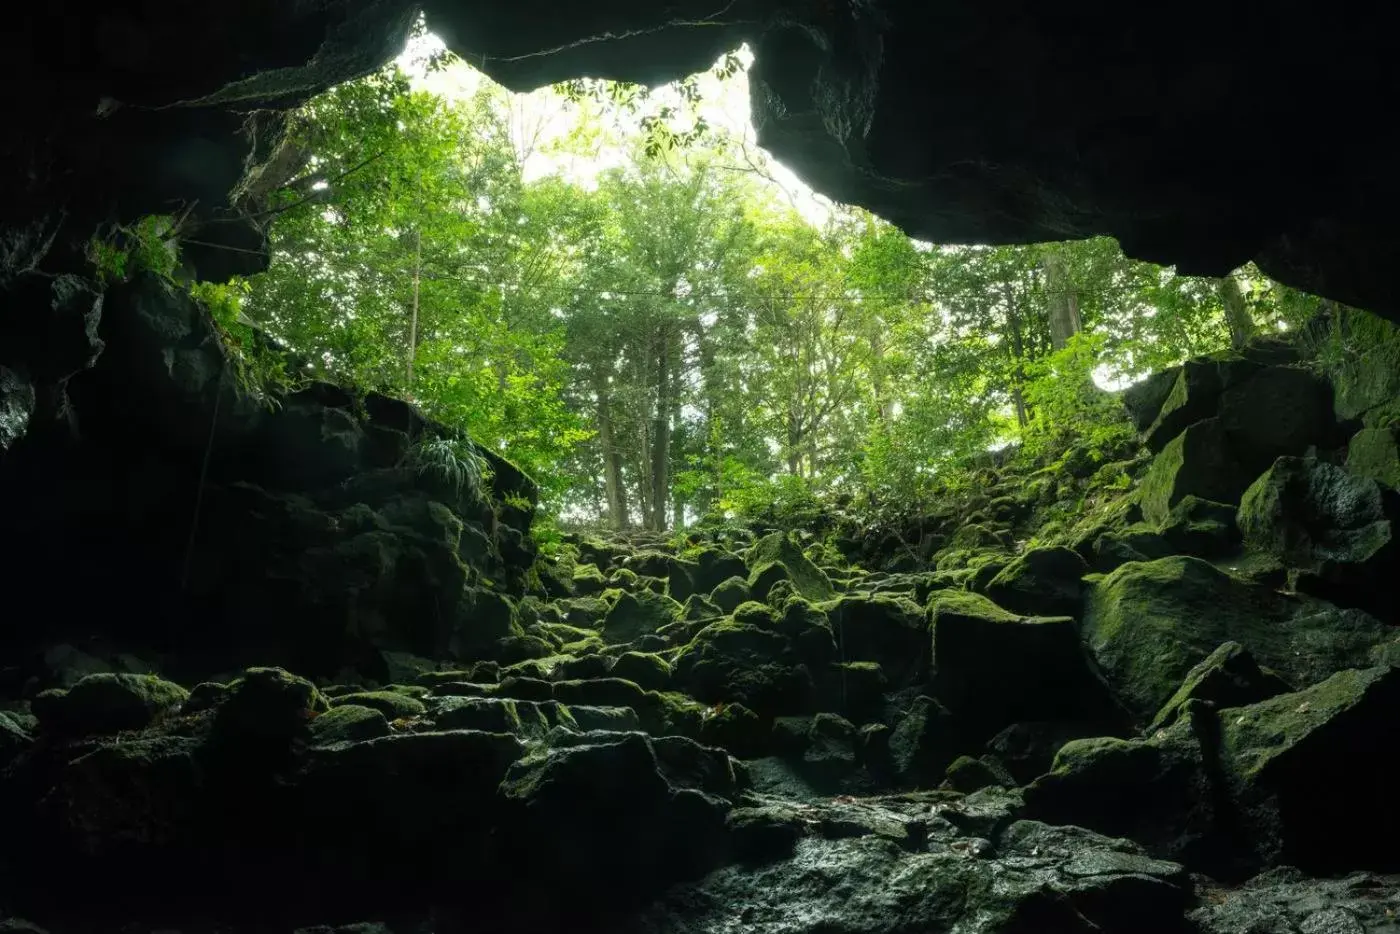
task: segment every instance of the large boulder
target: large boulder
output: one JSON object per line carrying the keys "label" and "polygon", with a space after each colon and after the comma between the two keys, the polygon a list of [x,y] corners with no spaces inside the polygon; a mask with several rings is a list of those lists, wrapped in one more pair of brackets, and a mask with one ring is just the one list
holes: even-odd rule
{"label": "large boulder", "polygon": [[[760,582],[765,582],[769,586],[778,579],[790,580],[798,594],[810,600],[825,600],[834,596],[834,590],[828,576],[808,558],[797,544],[786,533],[774,532],[760,539],[750,548],[745,558],[749,571],[748,581],[756,599],[764,599],[767,595],[766,587],[760,588]],[[778,577],[774,575],[778,565],[786,572]]]}
{"label": "large boulder", "polygon": [[738,788],[726,756],[675,736],[661,743],[638,733],[586,733],[538,751],[512,765],[501,784],[497,857],[506,865],[529,866],[535,883],[524,887],[532,897],[526,915],[558,923],[632,905],[666,885],[704,872],[723,855],[725,815]]}
{"label": "large boulder", "polygon": [[[929,818],[927,806],[885,801],[846,803],[841,799],[817,801],[799,808],[773,801],[731,812],[730,833],[739,861],[669,891],[626,929],[632,934],[710,934],[740,930],[779,934],[896,934],[955,931],[964,934],[1086,934],[1109,931],[1142,934],[1183,934],[1183,916],[1190,903],[1189,884],[1180,865],[1151,858],[1130,841],[1110,839],[1083,829],[1010,819],[994,798],[968,797],[966,804],[940,805]],[[979,819],[978,810],[998,815],[991,821]]]}
{"label": "large boulder", "polygon": [[1150,734],[1171,725],[1192,701],[1204,702],[1214,708],[1241,706],[1257,702],[1292,690],[1291,686],[1275,673],[1261,668],[1246,648],[1237,642],[1227,642],[1188,672],[1183,684],[1161,709],[1145,731]]}
{"label": "large boulder", "polygon": [[1053,770],[1026,789],[1027,811],[1040,819],[1083,825],[1105,833],[1124,833],[1205,872],[1236,876],[1268,865],[1291,864],[1323,875],[1353,866],[1395,866],[1391,842],[1400,830],[1400,807],[1390,790],[1389,747],[1381,738],[1391,732],[1400,701],[1400,668],[1389,666],[1345,670],[1310,688],[1241,707],[1216,710],[1198,701],[1187,702],[1178,720],[1143,740],[1096,739],[1072,742],[1059,751]]}
{"label": "large boulder", "polygon": [[1015,613],[1027,616],[1079,616],[1082,604],[1082,578],[1090,572],[1087,563],[1077,552],[1062,546],[1050,546],[1030,549],[1000,571],[985,588],[986,596]]}
{"label": "large boulder", "polygon": [[44,733],[81,735],[110,733],[143,729],[180,707],[190,694],[182,687],[152,675],[99,673],[86,676],[68,689],[51,689],[40,694],[34,699],[33,710]]}
{"label": "large boulder", "polygon": [[1359,606],[1387,614],[1396,604],[1392,583],[1400,551],[1395,542],[1395,518],[1400,515],[1400,495],[1367,478],[1355,476],[1338,467],[1312,458],[1281,458],[1244,493],[1237,521],[1248,546],[1277,556],[1289,567],[1298,570],[1297,587],[1345,606]]}
{"label": "large boulder", "polygon": [[1348,446],[1346,469],[1355,476],[1372,479],[1392,489],[1400,489],[1400,424],[1383,428],[1364,428],[1353,435]]}
{"label": "large boulder", "polygon": [[825,605],[843,661],[865,661],[878,663],[892,683],[903,686],[927,674],[929,660],[925,611],[905,597],[886,595],[874,596],[851,594]]}
{"label": "large boulder", "polygon": [[1222,360],[1202,358],[1186,362],[1180,369],[1153,422],[1146,432],[1144,440],[1151,450],[1160,451],[1190,425],[1215,416],[1222,392],[1239,383],[1259,369],[1258,365],[1246,360]]}
{"label": "large boulder", "polygon": [[652,633],[681,618],[681,605],[671,598],[642,588],[621,595],[616,602],[607,612],[602,622],[602,633],[605,640],[612,644],[631,643],[645,635]]}
{"label": "large boulder", "polygon": [[1296,687],[1314,683],[1340,669],[1371,664],[1371,651],[1390,637],[1389,627],[1359,611],[1342,611],[1301,600],[1289,600],[1264,586],[1246,583],[1201,560],[1186,556],[1174,556],[1150,562],[1129,562],[1095,583],[1088,593],[1083,624],[1084,640],[1108,681],[1132,713],[1143,722],[1153,719],[1195,667],[1225,643],[1233,640],[1247,647],[1260,664],[1271,667]]}
{"label": "large boulder", "polygon": [[1121,400],[1137,432],[1145,432],[1157,419],[1181,372],[1182,367],[1171,367],[1152,374],[1123,391]]}
{"label": "large boulder", "polygon": [[1236,502],[1248,484],[1248,475],[1233,456],[1223,425],[1214,417],[1193,423],[1164,445],[1153,461],[1142,481],[1138,494],[1144,516],[1151,522],[1162,523],[1169,519],[1172,508],[1189,495],[1227,504]]}
{"label": "large boulder", "polygon": [[812,692],[810,672],[797,661],[790,640],[776,629],[771,617],[766,618],[756,610],[746,614],[742,606],[738,617],[713,623],[702,629],[676,656],[673,678],[675,685],[700,700],[710,703],[739,702],[764,715],[806,712],[810,705]]}
{"label": "large boulder", "polygon": [[1236,457],[1248,473],[1257,474],[1280,456],[1305,454],[1310,446],[1326,443],[1332,433],[1331,400],[1328,387],[1309,372],[1298,368],[1277,366],[1266,368],[1222,392],[1219,405],[1219,419]]}
{"label": "large boulder", "polygon": [[1067,617],[1023,617],[1005,611],[986,598],[966,592],[946,591],[935,594],[929,605],[935,695],[954,716],[958,729],[960,751],[975,750],[1000,730],[1013,723],[1032,720],[1078,720],[1126,723],[1127,718],[1084,650],[1076,621]]}

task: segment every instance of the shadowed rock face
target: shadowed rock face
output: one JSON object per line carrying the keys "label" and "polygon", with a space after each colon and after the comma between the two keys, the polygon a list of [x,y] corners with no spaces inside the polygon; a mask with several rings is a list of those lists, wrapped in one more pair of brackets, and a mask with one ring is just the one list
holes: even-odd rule
{"label": "shadowed rock face", "polygon": [[[559,11],[548,0],[429,1],[427,23],[467,60],[516,90],[583,74],[658,83],[697,70],[746,40],[755,50],[753,109],[761,143],[826,195],[868,207],[919,237],[940,241],[1024,242],[1112,233],[1130,254],[1198,273],[1219,275],[1251,258],[1282,281],[1393,315],[1400,311],[1387,261],[1397,246],[1390,219],[1400,204],[1400,182],[1389,168],[1383,114],[1395,99],[1399,77],[1384,64],[1394,13],[1384,6],[1341,1],[1302,15],[1262,1],[1133,6],[1080,0],[1048,5],[1031,0],[834,2],[609,0]],[[8,66],[7,142],[0,149],[0,177],[8,192],[0,227],[0,281],[48,255],[50,270],[74,262],[70,251],[49,249],[82,241],[97,222],[198,202],[195,216],[213,222],[250,157],[265,159],[275,148],[278,120],[267,113],[375,68],[400,49],[418,8],[411,0],[330,0],[315,4],[230,4],[194,15],[177,3],[107,5],[99,12],[69,10],[66,4],[28,4],[10,13],[0,51]],[[255,222],[225,220],[207,225],[193,238],[252,251],[187,250],[206,279],[259,267],[262,239]]]}

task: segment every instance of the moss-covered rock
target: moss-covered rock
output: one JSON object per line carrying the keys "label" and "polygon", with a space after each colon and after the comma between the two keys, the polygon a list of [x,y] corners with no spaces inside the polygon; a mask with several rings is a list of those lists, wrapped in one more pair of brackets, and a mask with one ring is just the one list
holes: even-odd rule
{"label": "moss-covered rock", "polygon": [[1155,422],[1176,383],[1181,370],[1179,366],[1159,371],[1136,383],[1123,391],[1121,399],[1137,432],[1144,432]]}
{"label": "moss-covered rock", "polygon": [[1134,525],[1119,531],[1104,532],[1092,541],[1092,554],[1088,562],[1094,571],[1107,573],[1130,561],[1149,561],[1175,554],[1175,549],[1155,528],[1144,525]]}
{"label": "moss-covered rock", "polygon": [[[1358,354],[1346,356],[1330,373],[1334,391],[1334,410],[1338,419],[1344,421],[1371,421],[1373,415],[1390,408],[1400,396],[1400,342],[1392,326],[1371,316],[1364,316],[1370,319],[1367,323],[1364,349]],[[1351,319],[1358,320],[1354,312]]]}
{"label": "moss-covered rock", "polygon": [[1396,710],[1400,710],[1400,668],[1388,666],[1342,671],[1306,690],[1278,696],[1252,705],[1220,710],[1221,756],[1231,792],[1238,803],[1245,833],[1258,864],[1287,863],[1317,874],[1330,874],[1348,866],[1384,863],[1394,859],[1393,842],[1400,833],[1400,805],[1393,793],[1391,748],[1384,738],[1394,734]]}
{"label": "moss-covered rock", "polygon": [[964,793],[969,793],[988,787],[1014,787],[1015,781],[1011,776],[1000,764],[990,757],[975,758],[966,755],[956,758],[946,771],[943,787]]}
{"label": "moss-covered rock", "polygon": [[597,917],[603,906],[643,899],[669,884],[709,869],[723,854],[726,802],[710,791],[681,785],[679,777],[664,774],[665,762],[643,734],[591,733],[577,737],[575,744],[542,749],[512,766],[501,784],[499,816],[513,831],[502,838],[497,858],[508,865],[529,865],[540,882],[541,903],[569,906],[567,912],[560,909],[551,928],[567,915]]}
{"label": "moss-covered rock", "polygon": [[706,595],[695,593],[686,599],[682,607],[681,616],[684,621],[695,621],[700,620],[711,621],[733,611],[733,606],[728,610],[722,609]]}
{"label": "moss-covered rock", "polygon": [[1221,557],[1238,551],[1240,536],[1236,523],[1236,508],[1227,504],[1214,502],[1192,495],[1187,495],[1174,505],[1159,528],[1159,532],[1170,548],[1170,553],[1181,553],[1209,559]]}
{"label": "moss-covered rock", "polygon": [[311,721],[309,727],[312,744],[327,745],[336,743],[366,741],[388,735],[392,732],[388,719],[381,710],[363,706],[344,704],[335,707]]}
{"label": "moss-covered rock", "polygon": [[85,676],[69,689],[52,689],[42,692],[33,699],[32,710],[43,732],[72,735],[104,734],[145,728],[180,707],[190,694],[183,688],[152,675],[100,673]]}
{"label": "moss-covered rock", "polygon": [[974,749],[1011,723],[1033,720],[1081,720],[1110,723],[1127,720],[1082,647],[1077,624],[1070,617],[1024,617],[1013,614],[976,594],[947,591],[933,595],[929,607],[935,695],[957,720],[960,746]]}
{"label": "moss-covered rock", "polygon": [[[789,579],[799,594],[811,600],[825,600],[834,596],[834,590],[826,574],[811,561],[797,544],[785,533],[775,532],[762,538],[751,547],[746,557],[749,572],[748,583],[755,597],[759,599],[766,597],[768,587],[760,587],[759,583],[767,581],[769,587],[779,579]],[[775,568],[779,564],[785,573],[779,577]]]}
{"label": "moss-covered rock", "polygon": [[1400,424],[1382,428],[1364,428],[1353,435],[1349,442],[1346,469],[1356,476],[1374,480],[1392,489],[1400,489]]}
{"label": "moss-covered rock", "polygon": [[1256,474],[1281,456],[1305,454],[1311,445],[1324,445],[1332,435],[1332,401],[1328,387],[1309,372],[1300,368],[1275,366],[1265,368],[1222,392],[1218,411],[1221,424],[1237,459],[1249,474]]}
{"label": "moss-covered rock", "polygon": [[645,635],[653,633],[668,624],[678,621],[681,615],[681,606],[670,598],[647,590],[622,595],[604,617],[602,625],[602,635],[607,642],[615,644],[630,643]]}
{"label": "moss-covered rock", "polygon": [[741,703],[716,704],[704,712],[698,739],[705,744],[721,747],[737,758],[746,759],[757,758],[767,754],[770,750],[771,732],[767,721]]}
{"label": "moss-covered rock", "polygon": [[279,668],[249,668],[231,684],[229,694],[218,707],[214,723],[215,734],[222,739],[233,741],[239,739],[279,741],[303,733],[311,720],[329,710],[330,703],[311,682]]}
{"label": "moss-covered rock", "polygon": [[738,617],[705,626],[677,656],[674,667],[674,683],[698,699],[708,703],[742,703],[754,710],[768,715],[803,712],[810,704],[812,689],[809,672],[794,659],[790,640],[772,628],[771,612],[765,606],[766,626],[743,622]]}
{"label": "moss-covered rock", "polygon": [[1281,458],[1245,492],[1237,518],[1247,546],[1278,556],[1288,566],[1298,570],[1297,587],[1343,606],[1358,606],[1388,615],[1398,604],[1392,577],[1400,567],[1400,547],[1396,544],[1395,521],[1400,515],[1400,495],[1367,478],[1354,476],[1339,467],[1311,458]]}
{"label": "moss-covered rock", "polygon": [[595,595],[602,592],[608,586],[607,581],[602,572],[595,564],[579,564],[575,566],[571,581],[573,590],[576,595],[583,596]]}
{"label": "moss-covered rock", "polygon": [[1059,545],[1029,549],[994,576],[985,588],[985,594],[998,604],[1016,613],[1032,616],[1079,616],[1082,600],[1082,578],[1090,570],[1084,559],[1073,550]]}
{"label": "moss-covered rock", "polygon": [[332,708],[347,705],[353,705],[377,710],[390,720],[405,719],[422,715],[426,708],[421,701],[398,692],[386,690],[380,691],[345,694],[330,700]]}
{"label": "moss-covered rock", "polygon": [[1249,476],[1234,458],[1222,425],[1217,418],[1209,418],[1190,425],[1165,445],[1152,462],[1137,493],[1144,515],[1149,521],[1160,524],[1168,521],[1172,509],[1188,495],[1223,503],[1236,503],[1248,484]]}
{"label": "moss-covered rock", "polygon": [[830,620],[830,627],[835,636],[841,660],[850,661],[868,661],[878,663],[892,684],[902,686],[910,684],[928,674],[929,650],[925,612],[909,599],[897,596],[850,594],[824,605]]}
{"label": "moss-covered rock", "polygon": [[1204,702],[1215,708],[1248,705],[1289,691],[1293,688],[1275,673],[1261,668],[1246,648],[1237,642],[1227,642],[1189,671],[1182,685],[1163,707],[1145,731],[1150,734],[1172,725],[1190,700]]}
{"label": "moss-covered rock", "polygon": [[667,661],[655,653],[635,652],[627,652],[618,657],[611,668],[612,676],[634,682],[646,690],[665,691],[671,682],[672,668]]}
{"label": "moss-covered rock", "polygon": [[735,576],[728,579],[716,586],[710,595],[710,601],[724,613],[733,613],[735,609],[752,598],[752,593],[746,580],[742,577]]}
{"label": "moss-covered rock", "polygon": [[904,785],[931,788],[940,784],[947,767],[955,756],[957,740],[953,719],[947,710],[935,699],[919,695],[898,718],[888,737],[887,753],[891,770],[896,781]]}
{"label": "moss-covered rock", "polygon": [[1149,448],[1155,451],[1161,451],[1191,425],[1215,415],[1222,392],[1242,382],[1259,369],[1259,365],[1243,360],[1224,361],[1206,358],[1190,360],[1182,366],[1153,423],[1146,432],[1144,439]]}

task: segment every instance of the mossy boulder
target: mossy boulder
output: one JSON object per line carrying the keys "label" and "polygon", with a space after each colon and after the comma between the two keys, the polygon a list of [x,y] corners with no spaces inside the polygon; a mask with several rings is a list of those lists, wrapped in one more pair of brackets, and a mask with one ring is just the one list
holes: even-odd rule
{"label": "mossy boulder", "polygon": [[1084,639],[1105,677],[1131,712],[1145,723],[1155,717],[1196,666],[1227,641],[1240,642],[1259,661],[1295,685],[1311,685],[1341,669],[1369,664],[1372,650],[1392,636],[1386,625],[1358,610],[1342,610],[1303,600],[1283,598],[1270,587],[1247,583],[1197,558],[1175,556],[1154,561],[1126,564],[1093,584],[1087,599],[1083,627]]}
{"label": "mossy boulder", "polygon": [[1214,712],[1188,709],[1188,715],[1147,741],[1102,737],[1073,740],[1060,747],[1050,771],[1024,788],[1025,816],[1039,821],[1079,825],[1108,835],[1127,837],[1146,845],[1154,854],[1181,860],[1202,869],[1224,870],[1232,858],[1227,848],[1222,853],[1220,805],[1210,783],[1207,753],[1200,737],[1214,729]]}
{"label": "mossy boulder", "polygon": [[748,568],[742,558],[728,551],[713,547],[702,549],[693,555],[696,567],[692,572],[696,593],[711,593],[717,586],[733,577],[746,577]]}
{"label": "mossy boulder", "polygon": [[569,918],[594,917],[621,904],[638,904],[670,884],[703,873],[722,858],[728,801],[703,788],[687,787],[678,776],[665,774],[666,763],[643,734],[591,733],[575,737],[570,744],[547,747],[512,765],[501,784],[496,818],[511,831],[500,836],[496,859],[504,865],[529,865],[539,891],[533,896],[539,905],[556,906],[550,918],[538,919],[545,928],[556,929]]}
{"label": "mossy boulder", "polygon": [[929,666],[929,650],[925,612],[909,599],[899,596],[850,594],[824,605],[842,659],[846,661],[866,661],[878,663],[891,683],[901,687],[926,676]]}
{"label": "mossy boulder", "polygon": [[789,639],[773,629],[770,615],[766,626],[737,619],[721,621],[704,627],[677,656],[674,666],[674,684],[705,703],[741,703],[765,715],[805,712],[811,702],[812,687],[809,671],[797,663]]}
{"label": "mossy boulder", "polygon": [[1278,556],[1289,567],[1298,570],[1297,587],[1343,606],[1358,606],[1388,615],[1398,604],[1392,579],[1400,566],[1400,548],[1396,544],[1395,519],[1400,516],[1400,495],[1370,479],[1351,475],[1339,467],[1313,458],[1281,458],[1244,493],[1237,521],[1248,547]]}
{"label": "mossy boulder", "polygon": [[588,596],[600,593],[608,587],[607,581],[602,572],[596,565],[588,564],[580,564],[575,566],[571,581],[573,592],[579,596]]}
{"label": "mossy boulder", "polygon": [[656,653],[638,652],[628,652],[619,656],[613,664],[610,672],[612,676],[634,682],[646,690],[666,690],[670,683],[672,674],[672,665]]}
{"label": "mossy boulder", "polygon": [[1242,382],[1260,368],[1257,364],[1243,360],[1225,361],[1207,358],[1190,360],[1181,367],[1151,426],[1146,430],[1144,441],[1152,451],[1161,451],[1191,425],[1216,415],[1221,394],[1227,389]]}
{"label": "mossy boulder", "polygon": [[986,756],[975,758],[966,755],[956,758],[946,771],[943,787],[964,793],[971,793],[987,787],[1014,787],[1016,783],[1009,773],[995,760]]}
{"label": "mossy boulder", "polygon": [[929,622],[932,635],[933,693],[957,720],[959,746],[976,749],[1009,724],[1035,719],[1126,722],[1127,718],[1082,647],[1077,623],[1070,617],[1026,617],[1008,612],[986,598],[972,593],[945,591],[932,596],[929,607]]}
{"label": "mossy boulder", "polygon": [[1076,552],[1063,546],[1050,546],[1031,549],[1019,556],[992,578],[985,588],[985,594],[998,604],[1016,613],[1031,616],[1078,616],[1082,602],[1082,578],[1090,570],[1085,560]]}
{"label": "mossy boulder", "polygon": [[887,740],[888,765],[896,782],[908,786],[934,788],[941,782],[947,767],[955,757],[958,741],[952,716],[936,699],[918,695],[897,718]]}
{"label": "mossy boulder", "polygon": [[364,706],[345,704],[336,707],[310,721],[309,729],[312,743],[316,745],[327,745],[344,742],[361,742],[389,735],[392,730],[384,713],[379,710]]}
{"label": "mossy boulder", "polygon": [[[1330,373],[1334,391],[1334,410],[1338,420],[1371,422],[1375,414],[1391,408],[1400,396],[1400,338],[1389,324],[1367,315],[1368,346],[1357,355],[1347,357]],[[1354,312],[1351,320],[1358,320]]]}
{"label": "mossy boulder", "polygon": [[1174,387],[1182,367],[1172,367],[1154,373],[1124,390],[1120,398],[1137,432],[1144,432],[1155,422]]}
{"label": "mossy boulder", "polygon": [[1343,670],[1311,688],[1242,707],[1220,710],[1221,757],[1231,793],[1238,803],[1244,831],[1258,865],[1287,863],[1317,874],[1329,874],[1354,865],[1394,864],[1393,842],[1400,833],[1400,803],[1394,795],[1392,748],[1385,738],[1394,735],[1396,710],[1400,710],[1400,667]]}
{"label": "mossy boulder", "polygon": [[1215,708],[1247,705],[1291,691],[1292,687],[1275,673],[1261,668],[1246,648],[1237,642],[1226,642],[1188,672],[1183,684],[1158,713],[1146,730],[1149,734],[1171,725],[1190,701],[1204,702]]}
{"label": "mossy boulder", "polygon": [[714,588],[710,595],[710,601],[724,613],[733,613],[738,606],[752,599],[752,593],[746,580],[742,577],[734,576],[722,582]]}
{"label": "mossy boulder", "polygon": [[1117,531],[1104,532],[1094,539],[1089,563],[1094,571],[1107,573],[1130,561],[1149,561],[1176,553],[1176,549],[1153,527],[1139,524]]}
{"label": "mossy boulder", "polygon": [[1168,543],[1171,553],[1181,553],[1209,559],[1226,556],[1239,550],[1240,536],[1236,522],[1236,508],[1227,504],[1214,502],[1192,495],[1186,495],[1174,505],[1159,528],[1160,537]]}
{"label": "mossy boulder", "polygon": [[[767,588],[760,588],[759,583],[767,581],[770,587],[778,579],[790,580],[799,594],[810,600],[825,600],[834,596],[834,590],[827,575],[809,559],[798,544],[785,533],[775,532],[761,538],[750,549],[745,558],[749,571],[748,581],[755,598],[766,598]],[[781,566],[785,573],[778,577],[775,566]]]}
{"label": "mossy boulder", "polygon": [[748,759],[760,757],[769,753],[771,737],[767,721],[741,703],[715,705],[705,711],[699,733],[698,740],[708,745],[721,747],[737,758]]}
{"label": "mossy boulder", "polygon": [[105,734],[146,728],[180,707],[190,694],[180,686],[151,675],[98,673],[87,675],[68,689],[52,689],[42,692],[33,699],[32,710],[43,732],[70,735]]}
{"label": "mossy boulder", "polygon": [[612,644],[630,643],[681,618],[681,606],[675,600],[648,590],[640,590],[634,593],[624,593],[608,611],[602,622],[602,633],[605,640]]}
{"label": "mossy boulder", "polygon": [[247,668],[243,675],[230,684],[228,695],[218,707],[214,722],[215,734],[223,739],[278,740],[289,739],[304,732],[310,721],[329,710],[330,702],[311,682],[279,668]]}
{"label": "mossy boulder", "polygon": [[426,708],[422,702],[410,696],[394,691],[385,690],[370,692],[360,692],[342,695],[331,700],[332,708],[347,705],[353,705],[377,710],[390,720],[407,719],[422,715]]}
{"label": "mossy boulder", "polygon": [[859,723],[878,718],[884,705],[886,692],[890,686],[888,677],[879,663],[868,661],[832,662],[826,669],[826,673],[819,683],[820,705],[823,709],[839,711]]}
{"label": "mossy boulder", "polygon": [[1220,421],[1214,417],[1191,424],[1165,445],[1152,462],[1137,493],[1144,515],[1148,521],[1160,524],[1169,521],[1172,508],[1189,495],[1222,503],[1235,503],[1246,488],[1250,477],[1235,459]]}
{"label": "mossy boulder", "polygon": [[[696,593],[686,599],[682,606],[681,613],[682,620],[693,621],[702,620],[711,621],[732,611],[734,606],[725,611],[704,594]],[[746,594],[744,600],[748,599]]]}
{"label": "mossy boulder", "polygon": [[1329,388],[1308,371],[1295,367],[1276,366],[1265,368],[1222,392],[1218,411],[1220,422],[1235,455],[1248,474],[1255,475],[1281,456],[1305,454],[1311,445],[1324,445],[1332,435],[1332,401]]}
{"label": "mossy boulder", "polygon": [[1353,435],[1349,443],[1346,465],[1346,470],[1356,476],[1374,480],[1393,490],[1400,489],[1400,424],[1382,428],[1364,428]]}

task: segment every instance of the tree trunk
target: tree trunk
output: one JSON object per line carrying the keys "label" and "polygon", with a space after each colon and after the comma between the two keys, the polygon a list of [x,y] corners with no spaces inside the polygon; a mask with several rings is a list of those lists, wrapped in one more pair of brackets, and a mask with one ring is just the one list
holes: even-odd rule
{"label": "tree trunk", "polygon": [[657,392],[655,416],[652,433],[651,464],[651,503],[652,507],[651,526],[655,531],[664,531],[667,526],[669,463],[671,432],[671,415],[674,394],[670,355],[669,334],[663,330],[658,341],[656,380]]}
{"label": "tree trunk", "polygon": [[602,451],[605,491],[610,519],[614,527],[620,530],[626,529],[630,523],[626,503],[626,492],[623,480],[620,455],[614,435],[610,400],[604,380],[600,377],[595,377],[595,393],[597,400],[597,418],[599,443]]}
{"label": "tree trunk", "polygon": [[421,274],[421,233],[420,229],[415,229],[415,250],[412,291],[410,326],[406,364],[406,389],[411,395],[414,376],[414,361],[416,354],[416,347],[419,312]]}
{"label": "tree trunk", "polygon": [[1042,257],[1042,267],[1045,273],[1046,290],[1052,347],[1056,350],[1063,349],[1071,337],[1082,330],[1077,293],[1072,286],[1062,251],[1058,248],[1047,248]]}
{"label": "tree trunk", "polygon": [[1246,345],[1256,334],[1256,328],[1236,279],[1232,274],[1218,280],[1218,292],[1222,301],[1232,348],[1239,349]]}
{"label": "tree trunk", "polygon": [[883,339],[883,331],[877,326],[871,336],[870,343],[872,359],[871,372],[874,401],[880,426],[887,431],[892,417],[892,408],[887,395],[887,386],[885,376],[885,351]]}
{"label": "tree trunk", "polygon": [[1015,407],[1019,427],[1024,430],[1029,425],[1029,414],[1022,389],[1024,378],[1023,360],[1024,352],[1019,311],[1010,287],[1006,286],[1003,290],[1003,296],[1006,304],[1008,335],[1008,346],[1013,364],[1011,394]]}

